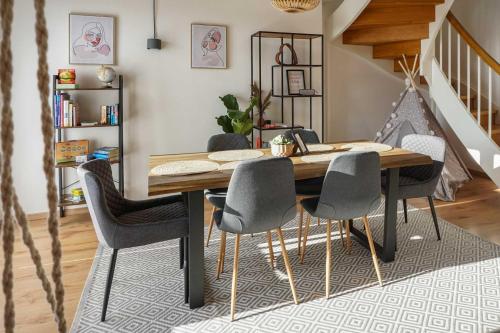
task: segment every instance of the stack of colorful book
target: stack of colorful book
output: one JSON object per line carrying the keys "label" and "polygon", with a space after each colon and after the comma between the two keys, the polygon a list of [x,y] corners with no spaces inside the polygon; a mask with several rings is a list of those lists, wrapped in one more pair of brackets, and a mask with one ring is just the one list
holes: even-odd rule
{"label": "stack of colorful book", "polygon": [[66,93],[56,93],[53,99],[54,103],[53,107],[54,113],[54,119],[55,127],[74,127],[80,125],[80,116],[79,107],[77,103]]}
{"label": "stack of colorful book", "polygon": [[103,125],[118,125],[119,121],[118,114],[118,104],[114,104],[116,105],[101,105],[101,115],[100,124]]}
{"label": "stack of colorful book", "polygon": [[119,154],[119,148],[117,147],[103,147],[96,149],[93,154],[94,158],[99,159],[104,159],[112,161],[117,160],[118,160]]}

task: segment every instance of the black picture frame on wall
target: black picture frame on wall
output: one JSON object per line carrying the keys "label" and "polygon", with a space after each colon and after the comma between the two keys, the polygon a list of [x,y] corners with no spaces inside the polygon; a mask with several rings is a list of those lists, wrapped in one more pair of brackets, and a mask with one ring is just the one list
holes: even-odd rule
{"label": "black picture frame on wall", "polygon": [[287,77],[288,96],[289,95],[300,95],[300,90],[305,89],[305,73],[303,69],[290,69],[286,71]]}

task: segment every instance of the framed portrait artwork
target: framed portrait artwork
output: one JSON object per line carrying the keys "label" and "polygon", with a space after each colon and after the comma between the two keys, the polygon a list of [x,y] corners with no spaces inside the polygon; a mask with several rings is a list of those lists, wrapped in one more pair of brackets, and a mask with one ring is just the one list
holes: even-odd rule
{"label": "framed portrait artwork", "polygon": [[305,83],[304,70],[288,70],[286,71],[287,75],[288,95],[299,95],[300,91],[301,90],[305,89]]}
{"label": "framed portrait artwork", "polygon": [[115,18],[111,16],[106,16],[79,14],[69,14],[69,64],[105,64],[110,65],[114,64],[115,58],[115,34],[114,30],[115,22]]}
{"label": "framed portrait artwork", "polygon": [[223,69],[227,68],[227,27],[222,25],[191,24],[191,68],[198,68]]}

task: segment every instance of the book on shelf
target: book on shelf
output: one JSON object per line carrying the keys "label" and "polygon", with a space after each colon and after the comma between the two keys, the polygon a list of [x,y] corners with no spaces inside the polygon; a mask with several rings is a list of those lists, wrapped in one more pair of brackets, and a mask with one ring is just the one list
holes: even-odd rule
{"label": "book on shelf", "polygon": [[56,90],[73,89],[77,89],[79,88],[79,84],[73,83],[74,84],[68,83],[65,84],[60,83],[56,84]]}
{"label": "book on shelf", "polygon": [[54,115],[54,123],[55,127],[75,127],[80,125],[80,117],[79,106],[75,101],[71,99],[70,95],[66,93],[59,93],[59,92],[55,94],[53,99],[54,103],[53,107]]}
{"label": "book on shelf", "polygon": [[101,147],[94,150],[93,157],[97,159],[116,160],[118,159],[119,155],[119,148],[117,147]]}
{"label": "book on shelf", "polygon": [[119,120],[118,115],[118,104],[113,104],[115,105],[101,105],[101,115],[100,124],[103,125],[118,125]]}

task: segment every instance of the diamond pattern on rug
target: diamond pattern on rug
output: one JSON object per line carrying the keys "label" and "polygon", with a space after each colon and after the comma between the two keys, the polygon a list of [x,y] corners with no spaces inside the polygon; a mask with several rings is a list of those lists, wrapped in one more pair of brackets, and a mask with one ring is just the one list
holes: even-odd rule
{"label": "diamond pattern on rug", "polygon": [[[337,332],[492,332],[500,329],[500,247],[485,241],[443,220],[439,221],[443,239],[437,242],[431,215],[426,211],[409,207],[409,222],[404,224],[402,214],[398,215],[398,249],[395,262],[380,264],[384,280],[383,288],[378,285],[369,251],[353,240],[352,254],[348,254],[342,245],[336,224],[333,224],[331,297],[325,300],[325,220],[319,227],[312,223],[304,264],[300,265],[297,253],[297,219],[289,223],[283,228],[300,304],[294,305],[277,237],[273,233],[273,244],[277,268],[271,270],[265,233],[241,238],[236,321],[230,322],[230,294],[234,237],[228,235],[226,251],[225,271],[219,280],[214,279],[219,243],[219,233],[215,231],[210,247],[205,249],[205,306],[191,311],[183,298],[183,272],[178,267],[178,244],[177,240],[119,251],[106,322],[99,321],[111,250],[99,247],[72,327],[72,332]],[[381,242],[383,221],[383,205],[369,218],[375,240]],[[362,229],[361,221],[355,221],[357,228]]]}

